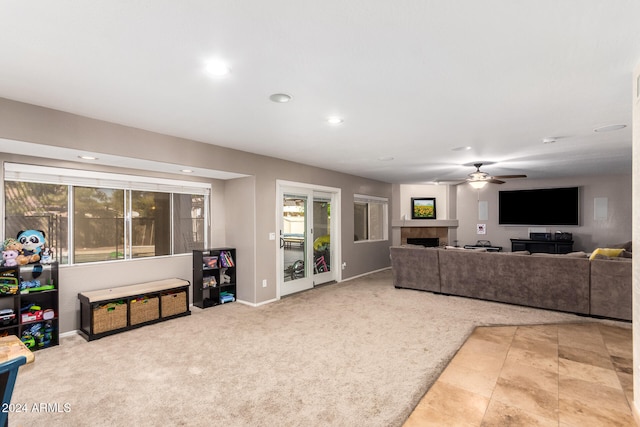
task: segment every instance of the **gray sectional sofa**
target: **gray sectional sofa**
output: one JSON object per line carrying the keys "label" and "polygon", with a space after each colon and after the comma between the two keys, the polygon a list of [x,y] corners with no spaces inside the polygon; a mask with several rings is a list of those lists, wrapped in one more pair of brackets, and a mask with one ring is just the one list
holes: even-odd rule
{"label": "gray sectional sofa", "polygon": [[563,255],[480,252],[472,250],[432,248],[413,246],[395,246],[390,248],[394,287],[422,290],[451,295],[468,297],[586,315],[626,320],[631,320],[631,259],[598,259],[590,260],[583,254],[569,254]]}

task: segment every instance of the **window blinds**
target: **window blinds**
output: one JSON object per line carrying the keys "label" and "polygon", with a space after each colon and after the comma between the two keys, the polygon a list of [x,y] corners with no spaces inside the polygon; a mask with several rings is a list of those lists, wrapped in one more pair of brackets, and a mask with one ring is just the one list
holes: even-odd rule
{"label": "window blinds", "polygon": [[4,180],[68,185],[90,187],[145,191],[200,195],[209,195],[211,191],[211,185],[207,183],[141,176],[81,170],[4,162]]}

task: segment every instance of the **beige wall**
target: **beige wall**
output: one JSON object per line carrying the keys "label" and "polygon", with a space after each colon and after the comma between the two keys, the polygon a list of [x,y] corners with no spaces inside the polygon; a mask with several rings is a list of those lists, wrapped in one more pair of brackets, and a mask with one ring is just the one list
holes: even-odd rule
{"label": "beige wall", "polygon": [[[241,295],[247,302],[256,304],[276,298],[277,267],[276,263],[277,241],[269,240],[269,233],[277,232],[276,205],[276,179],[342,188],[342,252],[342,260],[348,264],[341,276],[345,279],[389,266],[388,241],[355,245],[353,241],[353,197],[354,193],[391,198],[390,184],[189,140],[155,133],[0,98],[0,138],[126,157],[188,165],[193,167],[240,173],[251,177],[225,181],[203,179],[213,184],[211,246],[236,246],[239,251],[238,272],[241,276]],[[191,257],[176,257],[170,261],[158,259],[101,265],[65,267],[61,273],[61,333],[78,328],[78,313],[70,311],[77,305],[77,292],[133,283],[163,277],[176,277],[191,278]],[[51,164],[63,167],[88,168],[87,164],[79,164],[73,161],[55,161],[39,158],[35,152],[32,158],[20,157],[34,164]],[[6,153],[2,158],[16,161],[16,154]],[[144,175],[170,177],[173,175],[143,172]],[[113,168],[97,167],[91,169],[112,171]],[[263,289],[261,280],[267,280],[268,286]],[[189,179],[179,174],[178,179]]]}
{"label": "beige wall", "polygon": [[[640,241],[640,194],[640,100],[638,82],[640,78],[640,63],[636,68],[633,74],[633,153],[633,244],[636,248]],[[637,392],[640,388],[640,366],[637,361],[640,361],[640,328],[638,325],[640,321],[640,257],[633,257],[633,264],[633,339],[634,381],[633,388],[636,392],[634,392],[634,412],[637,422],[640,418],[640,393]]]}
{"label": "beige wall", "polygon": [[[581,226],[544,227],[548,232],[563,231],[573,233],[574,250],[591,251],[596,248],[631,240],[632,208],[631,196],[632,192],[632,174],[619,174],[606,176],[535,180],[531,179],[518,179],[510,180],[501,185],[489,185],[479,191],[466,184],[454,185],[405,185],[397,184],[393,186],[393,220],[400,220],[403,214],[409,215],[411,197],[428,196],[436,196],[438,219],[458,219],[458,227],[451,230],[449,238],[451,242],[458,240],[460,245],[472,244],[479,240],[489,240],[495,245],[502,246],[506,252],[511,250],[510,238],[528,238],[529,227],[515,226],[502,226],[498,224],[498,191],[505,190],[581,186]],[[606,197],[608,201],[608,220],[594,220],[594,201],[595,197]],[[488,210],[488,220],[478,220],[478,200],[487,202]],[[486,224],[487,235],[477,235],[476,229],[479,223]],[[399,234],[394,228],[394,244],[400,244]]]}
{"label": "beige wall", "polygon": [[255,228],[256,221],[255,190],[255,176],[230,180],[226,182],[224,199],[223,203],[226,209],[226,245],[236,247],[237,292],[237,299],[244,301],[254,303],[262,300],[256,296],[255,261],[256,257],[255,244],[256,237]]}
{"label": "beige wall", "polygon": [[[581,190],[581,226],[544,227],[548,232],[563,231],[573,233],[574,250],[591,251],[596,248],[631,240],[631,224],[632,220],[631,201],[631,174],[594,177],[581,177],[543,180],[523,179],[515,179],[501,185],[489,185],[479,191],[465,184],[458,185],[458,215],[459,225],[457,233],[461,245],[473,243],[478,239],[489,240],[495,245],[503,246],[506,251],[511,249],[510,238],[528,238],[529,227],[498,225],[498,191],[505,190],[579,186]],[[594,220],[594,201],[595,197],[608,197],[608,220]],[[478,221],[478,200],[488,201],[489,219],[485,221]],[[476,227],[477,223],[486,223],[487,235],[476,235]]]}

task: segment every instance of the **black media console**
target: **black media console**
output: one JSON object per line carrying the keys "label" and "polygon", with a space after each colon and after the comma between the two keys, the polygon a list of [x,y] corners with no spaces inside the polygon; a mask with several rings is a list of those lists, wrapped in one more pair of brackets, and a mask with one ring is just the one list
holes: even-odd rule
{"label": "black media console", "polygon": [[528,251],[531,253],[540,253],[563,254],[569,253],[573,251],[573,241],[569,240],[543,240],[521,239],[511,239],[511,252],[522,251]]}

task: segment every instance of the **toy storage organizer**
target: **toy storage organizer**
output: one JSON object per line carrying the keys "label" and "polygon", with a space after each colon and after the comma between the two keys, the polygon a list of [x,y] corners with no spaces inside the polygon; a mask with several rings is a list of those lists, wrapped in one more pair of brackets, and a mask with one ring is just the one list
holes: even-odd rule
{"label": "toy storage organizer", "polygon": [[193,250],[193,305],[200,308],[205,308],[235,301],[236,297],[237,284],[236,269],[236,252],[235,248],[229,248],[225,247],[202,250]]}
{"label": "toy storage organizer", "polygon": [[59,305],[58,294],[58,263],[44,264],[37,263],[18,266],[8,266],[0,267],[0,336],[15,335],[32,351],[54,346],[59,344],[58,310]]}
{"label": "toy storage organizer", "polygon": [[102,290],[79,293],[78,297],[80,301],[80,333],[89,341],[138,327],[191,314],[189,310],[189,281],[182,279],[174,278]]}

